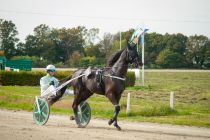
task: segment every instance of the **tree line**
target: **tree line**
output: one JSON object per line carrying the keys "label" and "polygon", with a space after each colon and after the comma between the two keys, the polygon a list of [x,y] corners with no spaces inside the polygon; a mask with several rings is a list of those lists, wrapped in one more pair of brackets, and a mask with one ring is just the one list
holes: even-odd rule
{"label": "tree line", "polygon": [[[72,28],[50,28],[47,24],[42,24],[35,27],[32,34],[27,35],[24,42],[21,42],[18,38],[18,31],[14,23],[11,21],[0,19],[0,55],[4,56],[8,59],[29,58],[33,60],[33,67],[45,67],[47,64],[52,63],[59,67],[85,67],[92,66],[103,67],[112,53],[119,50],[120,42],[119,33],[113,34],[109,33],[105,33],[102,38],[99,38],[99,29],[95,28],[89,29],[83,26],[80,26]],[[161,34],[153,32],[153,33],[145,33],[145,67],[150,68],[210,68],[210,40],[208,37],[201,35],[186,36],[180,33],[174,34]],[[129,29],[130,30],[121,33],[121,40],[122,48],[125,47],[134,30],[135,29]],[[141,45],[139,45],[139,52],[141,56]]]}

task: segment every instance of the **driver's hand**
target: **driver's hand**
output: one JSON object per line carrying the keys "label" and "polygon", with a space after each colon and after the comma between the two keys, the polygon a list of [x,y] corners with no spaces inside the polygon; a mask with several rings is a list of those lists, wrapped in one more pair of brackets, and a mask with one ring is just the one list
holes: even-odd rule
{"label": "driver's hand", "polygon": [[54,81],[52,81],[48,84],[51,85],[55,86],[54,85]]}

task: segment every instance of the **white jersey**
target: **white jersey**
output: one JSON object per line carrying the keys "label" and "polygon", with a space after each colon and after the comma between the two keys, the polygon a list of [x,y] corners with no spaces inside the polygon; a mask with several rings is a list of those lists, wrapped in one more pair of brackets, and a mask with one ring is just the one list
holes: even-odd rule
{"label": "white jersey", "polygon": [[[49,75],[48,73],[47,75],[41,78],[40,80],[41,94],[48,89],[50,90],[48,91],[54,91],[57,86],[58,88],[59,83],[58,79],[54,77]],[[66,89],[65,94],[72,95],[74,94],[72,90]],[[54,82],[54,86],[52,85],[50,85],[51,80],[52,81]],[[52,93],[55,94],[57,93]]]}
{"label": "white jersey", "polygon": [[46,90],[51,86],[49,85],[52,80],[54,83],[54,87],[57,87],[59,83],[58,79],[54,77],[49,75],[48,73],[47,75],[43,77],[40,79],[41,93],[44,93],[42,92]]}

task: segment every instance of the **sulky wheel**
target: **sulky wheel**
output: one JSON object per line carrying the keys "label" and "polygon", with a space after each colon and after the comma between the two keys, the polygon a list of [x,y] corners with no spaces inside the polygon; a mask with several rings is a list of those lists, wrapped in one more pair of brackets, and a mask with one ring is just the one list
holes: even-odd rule
{"label": "sulky wheel", "polygon": [[78,107],[78,111],[77,114],[80,121],[80,127],[86,127],[90,121],[91,117],[91,109],[88,103],[84,101],[83,103],[82,101]]}
{"label": "sulky wheel", "polygon": [[36,98],[34,105],[33,112],[33,118],[36,124],[40,125],[44,125],[48,120],[50,113],[50,111],[48,103],[46,100],[47,99],[41,98]]}

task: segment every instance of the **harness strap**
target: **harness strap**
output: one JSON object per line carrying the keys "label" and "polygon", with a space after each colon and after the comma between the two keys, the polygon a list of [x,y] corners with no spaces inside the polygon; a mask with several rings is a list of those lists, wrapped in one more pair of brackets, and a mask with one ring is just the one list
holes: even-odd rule
{"label": "harness strap", "polygon": [[108,75],[104,75],[104,76],[113,78],[118,79],[124,81],[125,81],[125,78],[118,77],[116,76]]}

